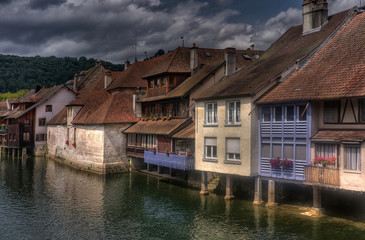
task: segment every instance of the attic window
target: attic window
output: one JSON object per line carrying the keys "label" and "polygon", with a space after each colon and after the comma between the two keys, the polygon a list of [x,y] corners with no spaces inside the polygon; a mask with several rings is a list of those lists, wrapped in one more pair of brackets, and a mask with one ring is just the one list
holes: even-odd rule
{"label": "attic window", "polygon": [[211,56],[210,52],[206,51],[204,52],[207,57],[211,57]]}
{"label": "attic window", "polygon": [[242,57],[243,55],[244,59],[249,60],[251,60],[251,57],[250,56],[246,54],[242,54]]}

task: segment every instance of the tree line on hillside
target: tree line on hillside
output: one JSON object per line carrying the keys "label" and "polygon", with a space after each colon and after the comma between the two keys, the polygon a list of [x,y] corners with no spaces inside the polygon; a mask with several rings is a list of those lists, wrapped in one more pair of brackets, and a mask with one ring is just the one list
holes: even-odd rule
{"label": "tree line on hillside", "polygon": [[[68,80],[73,79],[74,74],[81,71],[86,70],[92,67],[96,64],[96,60],[92,58],[81,57],[79,58],[67,57],[59,58],[54,56],[48,57],[34,56],[36,57],[24,57],[9,55],[0,55],[0,93],[12,92],[16,92],[22,89],[31,89],[38,85],[49,87],[67,82]],[[109,62],[102,61],[102,63],[106,68],[110,68],[114,71],[121,71],[124,69],[124,65],[120,64],[116,65]]]}

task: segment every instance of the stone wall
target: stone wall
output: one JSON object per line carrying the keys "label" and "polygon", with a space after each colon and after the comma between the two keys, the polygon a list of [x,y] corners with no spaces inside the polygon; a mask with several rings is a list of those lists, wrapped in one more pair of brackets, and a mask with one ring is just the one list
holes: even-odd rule
{"label": "stone wall", "polygon": [[[126,136],[120,132],[130,125],[128,124],[115,124],[111,125],[75,125],[71,126],[61,125],[54,126],[50,124],[47,128],[51,138],[48,141],[48,156],[58,161],[78,169],[97,173],[101,174],[105,174],[130,171],[129,170],[128,158],[126,156]],[[67,138],[67,129],[69,129],[69,135],[68,144],[66,144]],[[76,146],[72,146],[74,142]]]}

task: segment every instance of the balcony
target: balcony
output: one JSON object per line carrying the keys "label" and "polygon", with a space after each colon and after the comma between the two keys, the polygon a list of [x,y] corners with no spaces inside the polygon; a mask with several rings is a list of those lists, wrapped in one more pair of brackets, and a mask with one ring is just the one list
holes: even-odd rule
{"label": "balcony", "polygon": [[144,162],[147,163],[165,167],[182,170],[194,170],[195,168],[195,161],[194,156],[190,156],[175,154],[169,154],[150,151],[144,151]]}
{"label": "balcony", "polygon": [[128,146],[127,149],[127,156],[130,156],[140,158],[144,158],[144,148],[142,147],[138,147]]}
{"label": "balcony", "polygon": [[315,167],[317,166],[305,166],[305,180],[307,183],[325,185],[339,186],[340,184],[339,173],[339,169],[337,168]]}

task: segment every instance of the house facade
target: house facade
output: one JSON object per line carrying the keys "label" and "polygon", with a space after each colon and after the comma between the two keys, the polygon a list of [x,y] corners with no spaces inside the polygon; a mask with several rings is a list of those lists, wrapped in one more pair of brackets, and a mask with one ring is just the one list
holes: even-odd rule
{"label": "house facade", "polygon": [[[211,49],[199,48],[194,45],[191,49],[178,47],[168,58],[168,61],[164,62],[145,77],[148,84],[146,95],[140,99],[142,106],[142,120],[124,132],[128,135],[128,153],[131,157],[135,157],[141,159],[146,163],[149,170],[155,169],[160,173],[181,174],[195,169],[195,139],[194,132],[195,126],[194,122],[196,105],[192,99],[203,91],[217,84],[223,77],[225,73],[225,50],[221,49]],[[246,50],[248,51],[237,51],[240,56],[232,60],[235,66],[244,67],[254,62],[262,51]]]}
{"label": "house facade", "polygon": [[[317,1],[304,1],[303,19],[306,31],[303,31],[303,25],[292,27],[282,36],[254,63],[246,68],[231,73],[217,85],[201,94],[195,100],[197,105],[196,146],[196,169],[202,171],[202,194],[206,193],[207,184],[206,179],[206,172],[214,172],[226,175],[226,199],[231,199],[233,195],[232,188],[232,176],[255,177],[255,203],[262,204],[261,183],[263,176],[268,182],[268,206],[275,204],[275,183],[272,179],[304,180],[304,167],[309,158],[312,126],[309,120],[313,109],[306,102],[300,101],[288,104],[264,106],[259,107],[257,102],[280,83],[285,81],[289,78],[326,43],[327,39],[338,31],[353,14],[353,10],[332,15],[324,25],[317,26],[313,23],[307,22],[306,14],[318,14],[322,17],[327,14],[327,4],[319,5],[324,8],[320,10]],[[281,160],[286,158],[294,163],[285,168],[280,167]],[[271,167],[270,160],[279,157],[278,166]],[[316,10],[308,11],[307,6],[311,6]],[[308,30],[309,24],[313,27]]]}
{"label": "house facade", "polygon": [[[365,190],[363,169],[364,163],[364,151],[365,129],[363,124],[365,111],[363,69],[363,57],[361,51],[363,39],[363,31],[365,16],[362,12],[355,9],[351,13],[342,26],[340,30],[327,41],[314,56],[307,61],[303,68],[260,100],[260,139],[261,144],[260,175],[275,178],[294,179],[304,184],[313,186],[313,201],[316,208],[321,208],[321,187],[362,192]],[[293,160],[291,175],[285,174],[276,174],[274,167],[268,164],[269,159],[278,157]],[[294,120],[289,122],[286,115],[289,106],[294,106]],[[282,172],[290,170],[283,167]],[[266,127],[271,126],[271,131]],[[282,142],[277,141],[281,137]],[[333,68],[329,66],[337,66]]]}

